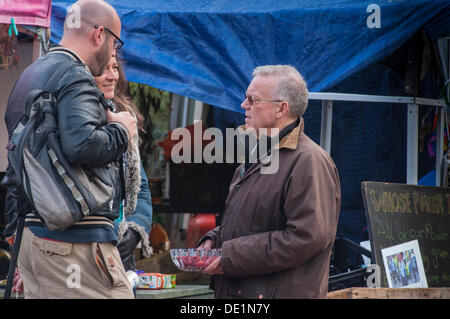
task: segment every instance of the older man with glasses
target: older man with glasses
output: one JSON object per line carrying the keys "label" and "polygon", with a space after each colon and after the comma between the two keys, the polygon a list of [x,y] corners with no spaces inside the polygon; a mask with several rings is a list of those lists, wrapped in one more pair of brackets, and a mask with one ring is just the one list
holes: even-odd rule
{"label": "older man with glasses", "polygon": [[279,141],[262,152],[278,155],[279,169],[271,174],[263,174],[263,168],[268,164],[261,160],[254,163],[244,163],[238,167],[232,180],[222,219],[222,224],[206,234],[199,242],[199,248],[222,248],[222,256],[204,269],[204,273],[213,275],[212,287],[215,291],[215,298],[249,298],[253,299],[272,298],[325,298],[327,294],[331,251],[334,243],[340,207],[340,182],[337,169],[330,156],[304,133],[304,122],[302,116],[307,108],[308,92],[304,79],[294,67],[283,65],[268,65],[257,67],[253,73],[253,77],[241,106],[245,111],[245,130],[253,130],[260,139],[266,134]]}

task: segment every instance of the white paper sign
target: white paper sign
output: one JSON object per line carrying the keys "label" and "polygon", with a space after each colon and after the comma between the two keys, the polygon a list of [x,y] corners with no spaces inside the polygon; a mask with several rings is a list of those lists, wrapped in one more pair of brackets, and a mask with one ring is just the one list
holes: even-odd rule
{"label": "white paper sign", "polygon": [[428,287],[418,242],[417,239],[409,242],[404,243],[383,249],[381,251],[389,287],[392,288],[426,288]]}

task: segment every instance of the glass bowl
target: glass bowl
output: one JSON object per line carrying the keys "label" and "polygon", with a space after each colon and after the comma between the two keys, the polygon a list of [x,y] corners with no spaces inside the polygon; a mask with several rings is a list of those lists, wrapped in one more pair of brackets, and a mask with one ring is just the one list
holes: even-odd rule
{"label": "glass bowl", "polygon": [[188,249],[170,249],[170,255],[174,264],[182,271],[201,271],[209,265],[216,259],[221,256],[221,249],[211,249],[207,250],[203,249],[188,248]]}

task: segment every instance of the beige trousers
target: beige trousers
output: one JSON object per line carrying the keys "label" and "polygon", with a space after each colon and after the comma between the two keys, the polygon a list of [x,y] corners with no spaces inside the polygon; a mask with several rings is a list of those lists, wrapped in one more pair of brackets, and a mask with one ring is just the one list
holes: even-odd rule
{"label": "beige trousers", "polygon": [[18,260],[19,271],[24,283],[24,292],[25,298],[36,299],[55,299],[78,298],[87,299],[116,298],[125,299],[134,298],[132,288],[128,280],[117,249],[113,244],[92,242],[88,243],[71,243],[54,241],[37,237],[26,227],[23,234]]}

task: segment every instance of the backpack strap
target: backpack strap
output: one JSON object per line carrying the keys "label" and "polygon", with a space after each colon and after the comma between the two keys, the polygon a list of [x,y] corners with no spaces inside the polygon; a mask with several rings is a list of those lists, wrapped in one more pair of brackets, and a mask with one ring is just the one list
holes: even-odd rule
{"label": "backpack strap", "polygon": [[48,152],[48,153],[55,168],[56,168],[59,175],[63,180],[66,185],[70,190],[72,194],[72,195],[75,199],[80,205],[82,213],[85,217],[89,212],[89,208],[88,205],[83,197],[79,191],[76,187],[75,184],[59,161],[55,153],[51,148]]}
{"label": "backpack strap", "polygon": [[[13,249],[9,266],[6,285],[4,293],[4,299],[10,299],[12,289],[15,270],[17,264],[18,256],[21,244],[23,231],[24,229],[25,217],[23,213],[21,213],[19,208],[19,212],[17,220],[17,225],[16,232]],[[20,191],[19,192],[19,200],[20,198]]]}

